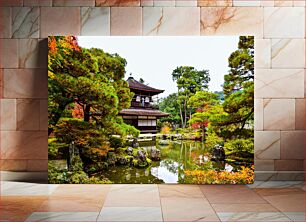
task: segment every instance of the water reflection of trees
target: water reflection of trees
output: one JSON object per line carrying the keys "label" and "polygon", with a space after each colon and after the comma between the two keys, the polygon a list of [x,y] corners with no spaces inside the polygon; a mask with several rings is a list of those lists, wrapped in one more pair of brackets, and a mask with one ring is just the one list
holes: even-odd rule
{"label": "water reflection of trees", "polygon": [[[184,170],[201,169],[206,168],[208,166],[200,165],[198,159],[200,155],[203,155],[208,152],[203,145],[203,143],[196,141],[172,141],[169,145],[165,146],[161,146],[157,145],[157,148],[161,149],[162,157],[162,162],[161,167],[165,167],[170,172],[178,174],[179,180],[184,178]],[[207,164],[210,166],[212,164]]]}

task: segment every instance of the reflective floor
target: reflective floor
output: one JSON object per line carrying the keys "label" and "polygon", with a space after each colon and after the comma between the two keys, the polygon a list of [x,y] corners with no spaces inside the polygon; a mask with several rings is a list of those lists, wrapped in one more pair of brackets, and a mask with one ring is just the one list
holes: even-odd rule
{"label": "reflective floor", "polygon": [[281,221],[305,221],[305,188],[303,182],[257,182],[253,185],[180,185],[53,185],[1,181],[1,194],[0,221],[174,221]]}

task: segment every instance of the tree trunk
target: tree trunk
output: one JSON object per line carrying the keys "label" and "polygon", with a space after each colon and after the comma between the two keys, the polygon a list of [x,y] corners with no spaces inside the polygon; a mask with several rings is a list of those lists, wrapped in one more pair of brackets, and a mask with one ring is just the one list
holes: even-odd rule
{"label": "tree trunk", "polygon": [[184,102],[184,129],[187,125],[187,108],[186,99]]}
{"label": "tree trunk", "polygon": [[182,128],[184,128],[184,124],[182,110],[181,105],[180,107],[179,105],[180,111],[181,124]]}
{"label": "tree trunk", "polygon": [[84,120],[85,122],[89,122],[90,118],[90,105],[85,105],[84,112]]}

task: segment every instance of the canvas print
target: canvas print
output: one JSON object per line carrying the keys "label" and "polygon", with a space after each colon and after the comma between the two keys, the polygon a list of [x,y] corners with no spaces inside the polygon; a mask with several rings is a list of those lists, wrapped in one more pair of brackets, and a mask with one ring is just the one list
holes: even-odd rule
{"label": "canvas print", "polygon": [[49,183],[90,184],[106,184],[110,183],[131,184],[249,184],[254,182],[254,36],[194,37],[127,37],[111,36],[107,37],[65,36],[49,36],[48,41],[48,114],[48,175]]}

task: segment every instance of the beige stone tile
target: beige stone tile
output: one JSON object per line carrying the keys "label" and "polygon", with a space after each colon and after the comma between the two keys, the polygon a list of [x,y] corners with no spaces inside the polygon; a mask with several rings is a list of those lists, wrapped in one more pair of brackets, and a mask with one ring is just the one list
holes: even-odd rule
{"label": "beige stone tile", "polygon": [[218,214],[218,218],[219,217],[221,221],[230,221],[234,222],[241,221],[277,221],[290,222],[291,220],[283,214],[279,212],[221,212],[219,213]]}
{"label": "beige stone tile", "polygon": [[24,2],[24,6],[52,6],[52,0],[23,0]]}
{"label": "beige stone tile", "polygon": [[270,68],[271,66],[271,40],[269,39],[255,39],[255,59],[254,64],[256,68]]}
{"label": "beige stone tile", "polygon": [[46,99],[42,99],[44,100],[40,100],[40,106],[39,113],[40,111],[39,118],[40,118],[39,121],[39,129],[42,130],[48,130],[48,100]]}
{"label": "beige stone tile", "polygon": [[204,198],[204,196],[199,187],[194,185],[158,185],[159,191],[159,196],[162,198]]}
{"label": "beige stone tile", "polygon": [[35,160],[35,159],[33,160],[29,159],[31,160],[27,160],[27,171],[34,172],[44,172],[48,171],[48,159],[40,160]]}
{"label": "beige stone tile", "polygon": [[0,169],[3,171],[12,171],[16,172],[20,171],[23,172],[27,170],[27,160],[17,160],[3,159],[1,160],[0,161]]}
{"label": "beige stone tile", "polygon": [[[255,158],[254,163],[255,168],[255,172],[258,171],[273,171],[274,169],[274,160],[259,160]],[[255,176],[255,182],[256,180],[256,174]]]}
{"label": "beige stone tile", "polygon": [[161,208],[159,207],[103,207],[98,217],[97,221],[139,221],[143,222],[146,221],[150,222],[157,221],[163,221]]}
{"label": "beige stone tile", "polygon": [[113,185],[109,193],[106,198],[104,205],[104,207],[156,207],[160,206],[160,201],[159,196],[158,189],[157,185]]}
{"label": "beige stone tile", "polygon": [[0,99],[4,98],[3,97],[3,69],[0,69]]}
{"label": "beige stone tile", "polygon": [[13,6],[22,6],[23,4],[23,0],[1,0],[0,2],[0,6],[2,7]]}
{"label": "beige stone tile", "polygon": [[10,38],[11,36],[11,8],[7,7],[1,7],[0,10],[0,38]]}
{"label": "beige stone tile", "polygon": [[304,87],[303,83],[304,75],[304,69],[257,69],[255,77],[255,86],[256,98],[303,98],[304,94]]}
{"label": "beige stone tile", "polygon": [[95,6],[95,0],[53,0],[53,6]]}
{"label": "beige stone tile", "polygon": [[41,38],[45,38],[49,36],[50,35],[80,35],[80,8],[78,7],[42,7],[41,10],[41,35],[40,33]]}
{"label": "beige stone tile", "polygon": [[254,150],[256,159],[268,159],[266,160],[273,159],[280,159],[280,132],[278,131],[255,131],[254,138]]}
{"label": "beige stone tile", "polygon": [[37,39],[20,39],[19,42],[19,68],[47,68],[48,54],[48,44],[46,39],[41,40]]}
{"label": "beige stone tile", "polygon": [[52,193],[51,197],[59,197],[57,198],[64,197],[87,198],[90,199],[105,199],[110,190],[112,185],[106,184],[100,185],[102,184],[80,184],[76,186],[77,185],[71,184],[62,184]]}
{"label": "beige stone tile", "polygon": [[196,7],[197,5],[197,0],[176,0],[175,4],[177,5],[175,6],[190,7]]}
{"label": "beige stone tile", "polygon": [[153,4],[154,0],[141,0],[141,6],[153,6]]}
{"label": "beige stone tile", "polygon": [[303,0],[293,0],[293,6],[298,7],[305,7],[306,6],[306,2]]}
{"label": "beige stone tile", "polygon": [[264,10],[264,38],[304,38],[305,24],[305,9],[298,7],[265,7]]}
{"label": "beige stone tile", "polygon": [[0,39],[0,62],[0,68],[18,68],[18,40],[12,39]]}
{"label": "beige stone tile", "polygon": [[238,7],[242,6],[249,7],[255,6],[259,7],[261,2],[260,0],[233,0],[233,5],[234,7]]}
{"label": "beige stone tile", "polygon": [[16,130],[16,100],[14,99],[1,99],[0,102],[0,118],[1,116],[0,125],[0,129],[3,130],[9,131],[14,130]]}
{"label": "beige stone tile", "polygon": [[37,197],[29,196],[1,196],[0,203],[0,212],[1,210],[0,219],[2,221],[24,221],[26,220],[28,216],[30,216],[32,212],[36,211],[45,199],[47,199],[47,196],[35,196]]}
{"label": "beige stone tile", "polygon": [[140,6],[140,0],[96,0],[96,6],[121,6],[125,7],[130,6]]}
{"label": "beige stone tile", "polygon": [[293,6],[293,0],[274,0],[274,6],[277,7],[288,7]]}
{"label": "beige stone tile", "polygon": [[305,137],[305,131],[281,131],[281,155],[281,159],[304,159],[304,155],[305,143],[304,139]]}
{"label": "beige stone tile", "polygon": [[264,130],[288,130],[295,129],[295,100],[293,99],[264,99]]}
{"label": "beige stone tile", "polygon": [[198,6],[204,7],[213,6],[217,6],[222,7],[231,6],[233,5],[233,1],[231,0],[198,0]]}
{"label": "beige stone tile", "polygon": [[261,0],[261,6],[267,7],[271,6],[272,8],[274,5],[274,0]]}
{"label": "beige stone tile", "polygon": [[38,38],[39,36],[39,8],[37,7],[13,7],[12,10],[12,37],[15,38]]}
{"label": "beige stone tile", "polygon": [[201,7],[201,35],[254,35],[257,37],[263,37],[263,8],[257,7]]}
{"label": "beige stone tile", "polygon": [[110,35],[110,8],[108,7],[82,7],[81,10],[81,35],[87,36],[90,35]]}
{"label": "beige stone tile", "polygon": [[48,93],[47,80],[47,69],[5,69],[4,72],[4,98],[47,98]]}
{"label": "beige stone tile", "polygon": [[44,201],[37,211],[42,212],[99,212],[101,209],[103,205],[103,201],[104,201],[102,198],[90,199],[85,196],[81,197],[50,197],[45,201]]}
{"label": "beige stone tile", "polygon": [[304,169],[304,165],[303,160],[275,160],[275,170],[278,171],[303,171]]}
{"label": "beige stone tile", "polygon": [[266,203],[256,204],[224,204],[220,203],[222,204],[212,204],[212,206],[216,212],[277,212],[278,210],[270,204]]}
{"label": "beige stone tile", "polygon": [[219,221],[219,220],[213,209],[209,203],[205,198],[184,198],[172,197],[170,198],[161,198],[161,202],[163,214],[164,221]]}
{"label": "beige stone tile", "polygon": [[[304,68],[305,66],[305,40],[303,39],[272,39],[272,67],[275,68]],[[293,59],[287,59],[289,58],[295,58]]]}
{"label": "beige stone tile", "polygon": [[40,100],[30,99],[18,99],[17,102],[17,130],[39,130],[39,123],[40,105]]}
{"label": "beige stone tile", "polygon": [[256,192],[260,195],[272,205],[282,212],[304,212],[305,208],[305,191],[299,189],[289,188],[275,188],[273,189],[256,189]]}
{"label": "beige stone tile", "polygon": [[[200,9],[195,7],[144,7],[143,12],[143,35],[200,35],[200,19],[199,21],[200,13]],[[172,18],[175,17],[175,19]]]}
{"label": "beige stone tile", "polygon": [[305,99],[296,99],[295,102],[295,129],[298,130],[304,130],[305,128]]}
{"label": "beige stone tile", "polygon": [[304,99],[306,96],[306,69],[304,69]]}
{"label": "beige stone tile", "polygon": [[140,7],[112,7],[111,10],[111,35],[141,35],[142,33],[142,8]]}
{"label": "beige stone tile", "polygon": [[216,204],[220,203],[224,204],[245,203],[245,204],[266,203],[260,196],[251,189],[244,185],[201,185],[200,187],[204,195],[208,200],[211,204]]}
{"label": "beige stone tile", "polygon": [[35,131],[1,131],[1,154],[2,158],[7,159],[47,159],[48,151],[47,146],[47,142],[48,136],[47,131],[45,132],[39,131],[41,132]]}
{"label": "beige stone tile", "polygon": [[175,4],[176,0],[153,0],[153,3],[154,7],[165,7],[169,6],[171,7],[175,6]]}
{"label": "beige stone tile", "polygon": [[261,99],[255,99],[254,108],[254,126],[255,130],[263,130],[263,100]]}

